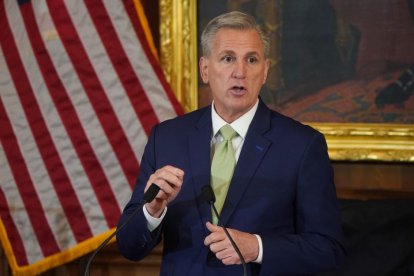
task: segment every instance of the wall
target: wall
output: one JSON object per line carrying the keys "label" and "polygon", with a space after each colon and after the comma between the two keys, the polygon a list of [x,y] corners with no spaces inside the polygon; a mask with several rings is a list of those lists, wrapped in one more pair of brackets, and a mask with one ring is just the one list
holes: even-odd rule
{"label": "wall", "polygon": [[335,177],[335,182],[337,189],[338,197],[346,199],[353,198],[363,199],[402,198],[414,198],[414,163],[406,163],[358,162],[333,162]]}

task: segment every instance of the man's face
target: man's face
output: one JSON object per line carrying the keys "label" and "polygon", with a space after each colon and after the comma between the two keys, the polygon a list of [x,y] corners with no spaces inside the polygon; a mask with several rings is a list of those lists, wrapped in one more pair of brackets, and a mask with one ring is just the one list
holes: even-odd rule
{"label": "man's face", "polygon": [[263,50],[263,45],[259,35],[256,30],[236,30],[225,28],[219,30],[211,43],[211,53],[209,57],[201,57],[199,64],[201,77],[204,83],[209,84],[211,89],[216,111],[224,120],[230,123],[245,113],[256,103],[260,90],[266,79],[269,66],[269,62],[265,58]]}

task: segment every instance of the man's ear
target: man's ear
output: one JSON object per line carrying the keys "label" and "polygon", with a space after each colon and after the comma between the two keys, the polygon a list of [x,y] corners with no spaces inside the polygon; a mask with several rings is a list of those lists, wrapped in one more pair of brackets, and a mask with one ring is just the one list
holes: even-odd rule
{"label": "man's ear", "polygon": [[268,72],[270,67],[270,63],[271,63],[270,59],[266,59],[266,61],[265,70],[263,83],[264,85],[267,79]]}
{"label": "man's ear", "polygon": [[199,64],[200,76],[203,82],[203,83],[208,84],[208,62],[207,58],[203,57],[201,57],[199,61]]}

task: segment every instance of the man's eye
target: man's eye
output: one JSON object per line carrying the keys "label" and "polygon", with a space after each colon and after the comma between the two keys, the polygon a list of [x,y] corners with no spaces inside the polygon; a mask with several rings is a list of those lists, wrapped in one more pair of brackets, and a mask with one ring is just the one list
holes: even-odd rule
{"label": "man's eye", "polygon": [[257,62],[257,58],[255,57],[249,57],[247,60],[248,63],[253,63]]}
{"label": "man's eye", "polygon": [[223,57],[223,61],[225,61],[227,63],[229,63],[233,61],[234,60],[232,56],[225,56]]}

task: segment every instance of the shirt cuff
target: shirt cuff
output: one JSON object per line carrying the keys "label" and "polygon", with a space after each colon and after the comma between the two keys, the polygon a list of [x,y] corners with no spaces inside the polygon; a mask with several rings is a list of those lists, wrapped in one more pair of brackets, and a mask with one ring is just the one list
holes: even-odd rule
{"label": "shirt cuff", "polygon": [[150,215],[145,206],[144,204],[143,209],[144,215],[147,221],[147,227],[150,232],[151,232],[157,228],[161,223],[167,211],[167,206],[163,211],[163,212],[160,217],[161,218],[156,218]]}
{"label": "shirt cuff", "polygon": [[260,236],[255,234],[256,237],[258,241],[259,251],[258,257],[252,262],[260,264],[262,263],[263,255],[263,246],[262,241]]}

